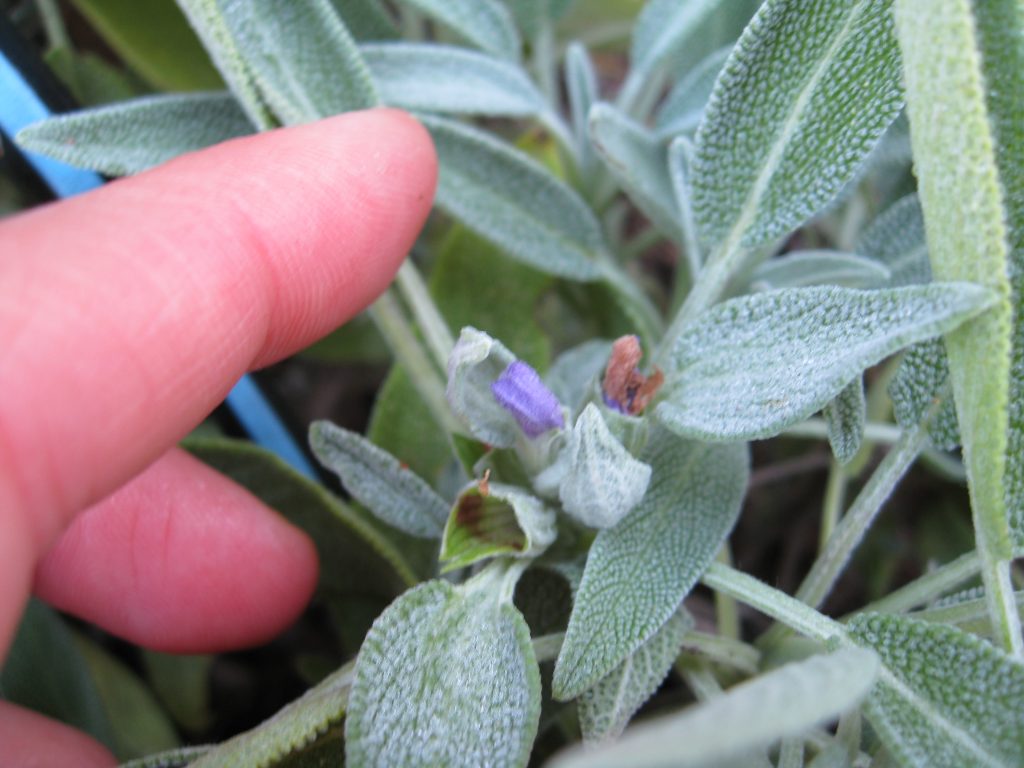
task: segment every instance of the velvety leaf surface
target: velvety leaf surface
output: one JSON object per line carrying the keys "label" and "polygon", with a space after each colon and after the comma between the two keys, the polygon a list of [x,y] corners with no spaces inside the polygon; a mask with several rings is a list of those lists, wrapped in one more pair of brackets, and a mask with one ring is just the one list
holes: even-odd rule
{"label": "velvety leaf surface", "polygon": [[449,505],[420,478],[400,465],[398,460],[360,435],[325,421],[313,422],[310,431],[310,443],[314,453],[323,465],[337,474],[350,494],[383,521],[411,535],[423,538],[439,538],[448,517]]}
{"label": "velvety leaf surface", "polygon": [[501,342],[474,328],[468,327],[462,329],[448,361],[446,397],[454,413],[470,430],[474,437],[492,446],[504,448],[513,446],[521,434],[521,429],[512,413],[501,405],[495,397],[491,387],[516,359]]}
{"label": "velvety leaf surface", "polygon": [[346,725],[346,762],[350,765],[454,766],[525,766],[537,729],[540,707],[540,678],[527,627],[519,612],[490,589],[471,582],[458,588],[437,580],[419,586],[399,598],[376,622],[359,654]]}
{"label": "velvety leaf surface", "polygon": [[855,254],[824,250],[809,251],[794,251],[762,263],[751,273],[750,280],[752,287],[758,290],[819,285],[836,285],[853,288],[864,288],[877,287],[889,283],[892,276],[889,268],[876,260]]}
{"label": "velvety leaf surface", "polygon": [[889,0],[768,0],[759,10],[733,50],[717,82],[697,135],[694,171],[694,209],[704,238],[710,242],[731,241],[753,246],[787,233],[831,200],[850,179],[902,107],[899,54],[892,26]]}
{"label": "velvety leaf surface", "polygon": [[592,106],[598,101],[599,93],[597,78],[593,63],[585,47],[577,42],[572,42],[567,50],[565,57],[565,79],[570,118],[576,145],[578,165],[585,178],[594,170],[595,156],[590,138],[589,116]]}
{"label": "velvety leaf surface", "polygon": [[856,251],[885,265],[890,271],[889,285],[894,287],[931,282],[931,277],[923,214],[918,196],[914,194],[899,199],[879,215],[858,239]]}
{"label": "velvety leaf surface", "polygon": [[866,419],[866,404],[863,383],[860,377],[857,377],[834,399],[823,409],[828,431],[828,439],[835,458],[841,464],[846,464],[856,455],[860,448]]}
{"label": "velvety leaf surface", "polygon": [[76,166],[92,169],[111,176],[122,176],[140,172],[185,153],[207,147],[228,139],[251,133],[255,130],[233,96],[225,93],[197,93],[153,96],[54,117],[23,129],[16,137],[20,146]]}
{"label": "velvety leaf surface", "polygon": [[394,21],[379,0],[331,0],[332,5],[340,16],[344,24],[355,39],[362,41],[379,41],[392,39],[398,36],[398,30]]}
{"label": "velvety leaf surface", "polygon": [[732,44],[712,52],[683,77],[678,80],[664,100],[656,116],[654,128],[658,138],[670,138],[682,133],[692,133],[698,127],[718,76],[732,49]]}
{"label": "velvety leaf surface", "polygon": [[785,289],[734,299],[715,306],[691,324],[676,342],[671,359],[671,372],[663,390],[665,400],[657,408],[658,417],[680,435],[713,440],[754,439],[768,437],[820,410],[865,369],[906,346],[949,331],[992,305],[994,296],[982,286],[955,283],[866,291],[829,287]]}
{"label": "velvety leaf surface", "polygon": [[[799,735],[815,725],[824,723],[855,707],[870,689],[879,672],[878,657],[872,652],[854,647],[788,664],[730,689],[723,695],[678,713],[635,726],[616,743],[588,752],[568,751],[552,763],[553,768],[620,768],[627,765],[633,768],[710,768],[732,763],[728,761],[769,745],[780,738]],[[740,765],[761,764],[741,759]]]}
{"label": "velvety leaf surface", "polygon": [[476,47],[502,58],[514,60],[519,58],[521,43],[513,20],[507,9],[497,0],[398,0],[402,3],[418,10],[453,30]]}
{"label": "velvety leaf surface", "polygon": [[950,384],[948,362],[944,344],[940,338],[912,346],[906,353],[896,376],[889,388],[896,420],[904,429],[910,429],[924,420],[926,413],[939,400],[944,401],[937,412],[933,415],[927,428],[933,445],[942,450],[954,450],[960,443],[959,429]]}
{"label": "velvety leaf surface", "polygon": [[749,472],[746,446],[701,444],[683,440],[664,430],[657,430],[651,437],[643,458],[654,470],[645,498],[617,526],[600,532],[592,545],[560,656],[555,669],[552,692],[561,700],[577,696],[613,671],[622,661],[649,640],[670,618],[718,550],[737,519]]}
{"label": "velvety leaf surface", "polygon": [[903,766],[1020,766],[1024,760],[1024,733],[1020,720],[1024,707],[1024,666],[985,641],[954,628],[896,616],[871,614],[855,617],[848,626],[853,640],[876,651],[882,659],[883,672],[865,707],[866,715],[884,743]]}
{"label": "velvety leaf surface", "polygon": [[577,704],[584,742],[598,743],[619,738],[634,713],[659,689],[680,651],[684,635],[693,625],[693,620],[688,614],[677,612],[646,642],[613,672],[582,694]]}

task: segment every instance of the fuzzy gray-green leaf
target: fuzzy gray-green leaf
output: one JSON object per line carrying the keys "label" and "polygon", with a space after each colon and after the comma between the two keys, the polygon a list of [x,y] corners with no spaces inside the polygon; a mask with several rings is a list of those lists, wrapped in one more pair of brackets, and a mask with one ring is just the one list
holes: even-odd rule
{"label": "fuzzy gray-green leaf", "polygon": [[459,589],[439,580],[423,584],[399,598],[374,624],[358,656],[345,731],[347,764],[355,766],[381,765],[422,766],[525,766],[538,725],[540,705],[540,678],[527,627],[519,611],[488,589],[473,589],[473,581]]}
{"label": "fuzzy gray-green leaf", "polygon": [[687,327],[672,350],[670,373],[663,390],[665,400],[657,407],[657,416],[674,431],[684,436],[715,440],[757,439],[771,436],[823,408],[865,369],[907,346],[947,332],[991,306],[995,298],[989,289],[965,283],[944,283],[869,291],[829,287],[784,289],[734,299],[715,306]]}
{"label": "fuzzy gray-green leaf", "polygon": [[449,505],[431,489],[427,483],[407,469],[402,468],[398,460],[357,433],[346,430],[326,421],[313,422],[310,431],[310,444],[315,455],[323,465],[338,475],[348,492],[381,520],[411,535],[423,538],[439,538],[448,516]]}
{"label": "fuzzy gray-green leaf", "polygon": [[910,429],[921,423],[937,400],[943,400],[939,410],[931,416],[927,428],[932,444],[941,450],[952,450],[960,444],[959,428],[950,385],[948,360],[942,339],[935,339],[914,345],[906,353],[895,378],[889,386],[889,392],[897,422],[905,429]]}
{"label": "fuzzy gray-green leaf", "polygon": [[850,636],[860,644],[874,649],[881,657],[884,671],[866,706],[866,715],[886,746],[903,766],[999,766],[1005,768],[1024,764],[1024,729],[1021,725],[1021,714],[1024,710],[1024,665],[985,641],[954,628],[897,616],[872,614],[855,617],[849,624]]}
{"label": "fuzzy gray-green leaf", "polygon": [[866,417],[866,404],[863,384],[860,377],[856,377],[844,390],[825,407],[824,414],[827,424],[829,444],[837,461],[841,464],[846,464],[857,454],[861,445]]}
{"label": "fuzzy gray-green leaf", "polygon": [[592,384],[605,368],[611,351],[611,342],[600,339],[592,339],[560,354],[554,361],[544,377],[544,381],[560,401],[574,413],[581,405]]}
{"label": "fuzzy gray-green leaf", "polygon": [[[799,735],[852,709],[869,691],[879,672],[878,657],[872,652],[856,648],[846,648],[829,654],[813,656],[805,660],[788,664],[730,689],[723,695],[678,713],[636,725],[617,742],[585,753],[579,751],[567,752],[554,761],[552,768],[681,768],[705,768],[738,764],[731,761],[768,746],[782,738]],[[761,764],[739,760],[738,765]]]}
{"label": "fuzzy gray-green leaf", "polygon": [[383,103],[405,109],[444,113],[517,117],[536,116],[547,108],[543,97],[521,67],[511,62],[465,48],[436,44],[398,43],[361,44],[360,51],[370,71]]}
{"label": "fuzzy gray-green leaf", "polygon": [[599,97],[597,78],[592,61],[585,47],[581,43],[575,42],[568,47],[565,57],[565,70],[566,92],[574,138],[576,145],[577,161],[583,177],[588,179],[595,166],[595,155],[591,144],[588,120],[591,108],[597,101]]}
{"label": "fuzzy gray-green leaf", "polygon": [[664,430],[657,430],[651,437],[642,459],[652,466],[652,479],[643,500],[615,527],[601,531],[593,543],[553,679],[553,694],[562,700],[576,697],[615,669],[627,657],[649,640],[676,610],[714,556],[737,519],[749,472],[746,446],[740,444],[724,445],[702,444],[683,440]]}
{"label": "fuzzy gray-green leaf", "polygon": [[694,174],[694,209],[705,241],[755,246],[787,233],[829,202],[851,178],[898,113],[902,104],[899,57],[888,0],[769,0],[759,10],[733,50],[717,82],[697,135]]}
{"label": "fuzzy gray-green leaf", "polygon": [[931,278],[923,215],[917,193],[902,198],[894,203],[877,217],[858,239],[856,252],[871,258],[888,268],[890,272],[889,285],[895,287],[929,282]]}
{"label": "fuzzy gray-green leaf", "polygon": [[441,165],[436,200],[438,206],[518,260],[545,272],[578,280],[594,280],[601,274],[594,256],[603,246],[602,230],[593,213],[575,192],[532,159],[484,132],[443,118],[422,116],[421,120],[432,134]]}
{"label": "fuzzy gray-green leaf", "polygon": [[463,328],[448,361],[446,397],[454,413],[465,423],[476,438],[495,447],[506,448],[513,446],[521,432],[512,414],[501,406],[494,397],[491,386],[516,358],[502,343],[480,331],[468,327]]}
{"label": "fuzzy gray-green leaf", "polygon": [[582,694],[577,705],[584,742],[597,743],[618,738],[634,714],[660,687],[679,653],[685,633],[693,626],[693,619],[682,610],[672,615],[657,633],[632,654],[614,671]]}
{"label": "fuzzy gray-green leaf", "polygon": [[519,58],[521,43],[513,20],[507,9],[497,0],[398,0],[402,4],[407,5],[429,16],[453,30],[478,48],[505,59],[515,60]]}
{"label": "fuzzy gray-green leaf", "polygon": [[719,74],[732,49],[732,44],[719,49],[710,54],[675,84],[665,99],[656,116],[655,125],[655,134],[662,139],[671,138],[684,133],[691,133],[697,129]]}
{"label": "fuzzy gray-green leaf", "polygon": [[17,142],[20,146],[76,166],[92,169],[111,176],[120,176],[138,173],[185,153],[207,147],[228,139],[254,132],[254,128],[234,97],[226,93],[192,93],[153,96],[58,116],[30,126],[17,133]]}
{"label": "fuzzy gray-green leaf", "polygon": [[752,287],[759,290],[817,285],[836,285],[853,288],[864,288],[877,287],[888,283],[892,275],[889,268],[875,260],[855,254],[824,250],[792,251],[781,257],[765,261],[751,273],[750,280]]}

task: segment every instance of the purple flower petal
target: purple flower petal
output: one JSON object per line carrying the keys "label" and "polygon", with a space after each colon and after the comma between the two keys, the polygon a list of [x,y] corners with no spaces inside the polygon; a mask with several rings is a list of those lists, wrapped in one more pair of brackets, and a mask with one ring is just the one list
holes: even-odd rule
{"label": "purple flower petal", "polygon": [[512,414],[525,434],[531,438],[535,438],[549,430],[564,427],[564,421],[561,406],[557,398],[544,384],[535,370],[525,362],[518,360],[511,363],[491,386],[492,393],[499,404]]}

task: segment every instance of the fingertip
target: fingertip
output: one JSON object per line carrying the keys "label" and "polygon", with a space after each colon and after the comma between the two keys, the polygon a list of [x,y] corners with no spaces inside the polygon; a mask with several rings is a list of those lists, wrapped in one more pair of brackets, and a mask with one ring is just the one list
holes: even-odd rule
{"label": "fingertip", "polygon": [[64,768],[69,765],[81,768],[104,768],[117,765],[117,761],[105,747],[87,735],[64,724],[34,712],[0,701],[0,744],[4,748],[0,752],[0,765],[21,768]]}

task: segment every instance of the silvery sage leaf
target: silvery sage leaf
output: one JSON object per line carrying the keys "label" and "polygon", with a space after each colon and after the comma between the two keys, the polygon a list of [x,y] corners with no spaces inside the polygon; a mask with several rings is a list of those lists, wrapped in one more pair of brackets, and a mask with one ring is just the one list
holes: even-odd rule
{"label": "silvery sage leaf", "polygon": [[566,473],[559,487],[559,496],[565,512],[578,521],[592,528],[605,529],[614,526],[643,499],[651,477],[651,466],[634,458],[611,433],[596,405],[592,403],[585,407],[572,429],[565,451]]}
{"label": "silvery sage leaf", "polygon": [[905,429],[911,429],[926,419],[929,410],[941,401],[938,411],[931,416],[927,428],[932,445],[941,450],[954,450],[960,443],[959,429],[951,389],[948,362],[944,344],[941,339],[935,339],[912,346],[905,355],[896,376],[889,387],[896,420]]}
{"label": "silvery sage leaf", "polygon": [[224,22],[262,97],[282,123],[288,125],[307,122],[332,115],[374,106],[379,103],[369,72],[360,55],[356,44],[329,0],[309,0],[299,3],[281,3],[274,0],[215,0],[223,14]]}
{"label": "silvery sage leaf", "polygon": [[564,700],[574,698],[612,672],[622,661],[649,640],[669,619],[711,561],[736,521],[749,474],[747,449],[744,444],[714,445],[686,441],[661,428],[654,430],[642,459],[652,467],[651,483],[641,502],[615,527],[601,531],[591,547],[562,649],[556,664],[552,686],[554,697]]}
{"label": "silvery sage leaf", "polygon": [[771,259],[762,263],[750,275],[751,288],[758,290],[819,285],[836,285],[853,288],[879,287],[888,283],[892,275],[888,267],[876,260],[855,254],[824,250],[792,251],[781,257]]}
{"label": "silvery sage leaf", "polygon": [[453,30],[473,45],[496,56],[511,60],[518,60],[520,53],[521,43],[513,19],[503,4],[497,0],[397,0],[402,4],[412,7]]}
{"label": "silvery sage leaf", "polygon": [[604,163],[637,206],[661,232],[677,242],[681,239],[672,186],[668,171],[666,147],[648,130],[609,104],[599,103],[590,108],[589,127],[593,146]]}
{"label": "silvery sage leaf", "polygon": [[609,359],[612,343],[606,340],[594,339],[585,342],[564,352],[556,358],[545,375],[544,380],[559,400],[574,412],[579,408],[594,382],[600,375]]}
{"label": "silvery sage leaf", "polygon": [[591,108],[597,101],[599,97],[597,78],[591,59],[585,47],[580,42],[573,42],[568,47],[565,57],[565,74],[566,90],[579,167],[584,179],[589,179],[595,165],[595,157],[590,138],[590,130],[588,121]]}
{"label": "silvery sage leaf", "polygon": [[540,709],[540,675],[526,623],[511,602],[512,588],[500,567],[492,566],[466,584],[456,587],[441,581],[427,582],[401,596],[375,621],[358,655],[345,728],[346,764],[354,766],[482,766],[526,766],[538,725]]}
{"label": "silvery sage leaf", "polygon": [[465,327],[461,332],[448,361],[446,397],[454,413],[467,425],[474,436],[493,447],[508,448],[515,444],[519,431],[518,425],[511,413],[499,404],[490,387],[515,360],[514,355],[502,344],[488,335],[471,327]]}
{"label": "silvery sage leaf", "polygon": [[380,0],[330,0],[333,6],[341,18],[346,27],[357,40],[369,40],[380,41],[394,38],[398,36],[398,30],[394,21],[388,13],[382,6]]}
{"label": "silvery sage leaf", "polygon": [[931,282],[931,272],[924,226],[924,220],[918,197],[915,192],[898,200],[876,218],[860,237],[856,246],[856,252],[876,260],[889,269],[891,274],[889,284],[894,287]]}
{"label": "silvery sage leaf", "polygon": [[675,84],[666,97],[656,116],[655,123],[655,132],[659,139],[671,138],[683,133],[691,133],[697,129],[718,76],[733,47],[729,45],[715,51],[707,56]]}
{"label": "silvery sage leaf", "polygon": [[692,168],[694,148],[692,143],[686,136],[678,136],[669,144],[667,161],[675,202],[683,249],[688,271],[687,279],[692,283],[699,272],[704,259],[702,246],[693,213]]}
{"label": "silvery sage leaf", "polygon": [[857,648],[845,648],[835,652],[790,663],[730,689],[723,695],[678,713],[636,725],[617,742],[586,752],[574,750],[563,753],[552,762],[552,768],[620,768],[627,765],[633,768],[712,768],[765,747],[782,738],[797,736],[854,708],[869,691],[879,673],[878,656],[873,652]]}
{"label": "silvery sage leaf", "polygon": [[398,460],[360,435],[325,421],[316,421],[310,427],[310,445],[318,460],[339,477],[348,492],[382,521],[411,535],[422,538],[440,538],[449,513],[449,505],[431,489],[428,484],[409,470],[402,467]]}
{"label": "silvery sage leaf", "polygon": [[360,45],[360,51],[370,71],[383,103],[405,109],[444,113],[518,117],[538,115],[548,109],[545,100],[521,67],[511,62],[465,48],[435,44],[397,42]]}
{"label": "silvery sage leaf", "polygon": [[783,289],[734,299],[715,306],[695,320],[679,338],[672,351],[669,375],[656,416],[672,430],[687,437],[715,440],[759,439],[771,436],[822,409],[865,369],[907,346],[946,333],[990,307],[996,299],[986,287],[963,283],[941,283],[920,286],[864,291],[834,287],[818,287]]}
{"label": "silvery sage leaf", "polygon": [[694,209],[705,241],[752,247],[786,234],[828,203],[847,183],[899,112],[902,103],[900,62],[888,0],[768,0],[760,9],[735,46],[717,82],[697,133],[694,172]]}
{"label": "silvery sage leaf", "polygon": [[861,446],[866,418],[866,403],[862,379],[858,376],[831,401],[824,409],[829,444],[836,459],[840,464],[846,464],[856,455]]}
{"label": "silvery sage leaf", "polygon": [[431,132],[439,158],[440,170],[436,201],[439,207],[517,259],[544,272],[578,280],[594,280],[601,274],[594,255],[604,247],[601,228],[592,211],[575,192],[531,158],[484,132],[443,118],[423,115],[420,119]]}
{"label": "silvery sage leaf", "polygon": [[534,558],[540,555],[556,538],[555,513],[540,500],[515,487],[497,483],[490,483],[483,487],[473,484],[460,494],[451,510],[444,532],[440,557],[447,571],[466,566],[487,558],[501,555],[524,558]]}
{"label": "silvery sage leaf", "polygon": [[1021,714],[1024,710],[1024,664],[985,641],[955,628],[897,616],[870,614],[854,617],[848,626],[852,640],[876,651],[882,659],[882,673],[865,706],[865,714],[882,741],[902,766],[997,766],[1008,768],[1024,764],[1024,730],[1021,726]]}
{"label": "silvery sage leaf", "polygon": [[129,175],[143,171],[185,153],[207,147],[228,139],[254,132],[254,128],[234,97],[226,93],[191,93],[185,94],[150,96],[116,104],[57,116],[23,129],[15,138],[20,146],[76,166],[92,169],[111,176]]}
{"label": "silvery sage leaf", "polygon": [[679,610],[652,637],[610,674],[582,694],[577,705],[584,742],[597,743],[613,740],[620,736],[634,714],[659,689],[680,651],[685,633],[693,627],[694,621],[685,611]]}

